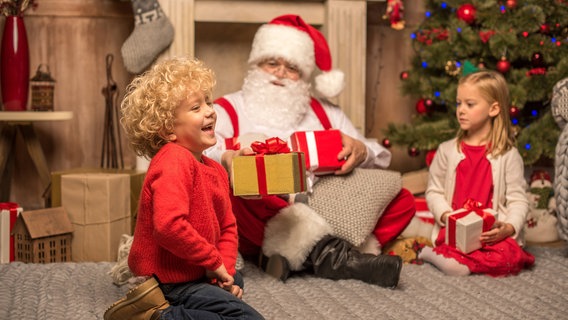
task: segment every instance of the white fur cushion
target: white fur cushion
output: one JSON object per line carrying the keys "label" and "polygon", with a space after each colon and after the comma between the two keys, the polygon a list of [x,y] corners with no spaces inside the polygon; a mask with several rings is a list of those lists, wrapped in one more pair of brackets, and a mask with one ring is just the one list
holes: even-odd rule
{"label": "white fur cushion", "polygon": [[333,228],[335,235],[348,241],[357,247],[363,243],[367,235],[371,233],[384,210],[387,206],[401,190],[401,176],[399,172],[377,169],[363,169],[357,168],[351,174],[340,176],[329,175],[321,177],[313,187],[313,192],[309,197],[309,205],[319,214],[324,217]]}

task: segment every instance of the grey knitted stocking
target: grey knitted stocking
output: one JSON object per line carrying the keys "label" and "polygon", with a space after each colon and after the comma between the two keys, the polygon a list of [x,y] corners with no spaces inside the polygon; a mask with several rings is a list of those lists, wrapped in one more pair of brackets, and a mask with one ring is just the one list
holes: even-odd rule
{"label": "grey knitted stocking", "polygon": [[174,32],[173,26],[162,10],[157,0],[132,0],[132,4],[135,21],[135,26],[133,31],[124,43],[121,49],[121,53],[123,58],[126,69],[130,72],[136,74],[143,72],[157,57],[157,56],[169,46],[173,40]]}
{"label": "grey knitted stocking", "polygon": [[556,200],[558,219],[558,227],[559,235],[563,240],[568,240],[568,125],[566,125],[568,121],[568,78],[564,78],[554,86],[551,104],[551,111],[557,123],[562,130],[556,147],[555,156],[555,169],[554,192]]}

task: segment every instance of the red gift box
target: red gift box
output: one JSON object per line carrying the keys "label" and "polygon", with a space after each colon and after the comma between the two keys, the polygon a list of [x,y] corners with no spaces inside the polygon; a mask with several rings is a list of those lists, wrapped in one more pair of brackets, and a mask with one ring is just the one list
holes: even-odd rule
{"label": "red gift box", "polygon": [[8,263],[14,261],[15,259],[14,237],[11,233],[14,226],[16,222],[18,216],[23,210],[17,203],[11,202],[0,203],[0,263]]}
{"label": "red gift box", "polygon": [[466,254],[476,250],[482,247],[480,240],[481,233],[490,230],[497,219],[498,213],[494,210],[482,207],[481,203],[470,200],[468,200],[462,209],[457,210],[449,214],[447,219],[445,243],[460,250]]}
{"label": "red gift box", "polygon": [[340,169],[346,160],[338,160],[337,156],[342,149],[342,145],[341,134],[339,130],[324,130],[320,131],[302,131],[293,133],[290,138],[290,143],[292,151],[305,153],[306,169],[317,174],[328,174]]}

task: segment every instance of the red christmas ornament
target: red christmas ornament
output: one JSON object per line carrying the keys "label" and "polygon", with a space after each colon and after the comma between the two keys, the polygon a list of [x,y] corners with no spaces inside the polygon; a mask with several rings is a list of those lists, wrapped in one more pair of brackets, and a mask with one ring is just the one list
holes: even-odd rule
{"label": "red christmas ornament", "polygon": [[460,6],[457,11],[457,17],[468,24],[472,24],[475,20],[476,14],[476,8],[471,4],[467,3]]}
{"label": "red christmas ornament", "polygon": [[519,116],[520,112],[520,110],[515,106],[511,106],[509,110],[509,114],[511,118],[515,118]]}
{"label": "red christmas ornament", "polygon": [[510,63],[504,55],[496,65],[496,69],[503,74],[507,73],[510,69],[511,65]]}
{"label": "red christmas ornament", "polygon": [[428,108],[425,101],[427,101],[426,100],[422,98],[418,100],[415,107],[417,112],[418,113],[422,115],[426,114],[428,112]]}
{"label": "red christmas ornament", "polygon": [[436,153],[436,152],[435,148],[434,150],[430,150],[426,153],[425,160],[426,163],[428,167],[430,166]]}
{"label": "red christmas ornament", "polygon": [[507,0],[506,2],[506,6],[510,9],[512,9],[516,7],[517,3],[517,1],[515,0]]}
{"label": "red christmas ornament", "polygon": [[550,33],[550,27],[546,24],[542,24],[540,27],[540,32],[544,34],[546,34]]}
{"label": "red christmas ornament", "polygon": [[546,68],[542,67],[538,68],[533,68],[526,72],[527,77],[529,77],[533,75],[545,75],[546,73]]}
{"label": "red christmas ornament", "polygon": [[529,33],[527,31],[523,31],[525,32],[522,32],[523,37],[526,37],[524,38],[528,37]]}
{"label": "red christmas ornament", "polygon": [[392,146],[391,142],[388,138],[384,138],[382,141],[382,145],[386,148],[390,148]]}
{"label": "red christmas ornament", "polygon": [[404,71],[400,73],[400,79],[403,80],[404,80],[408,79],[409,75],[410,74],[406,71]]}
{"label": "red christmas ornament", "polygon": [[420,151],[415,147],[409,147],[408,152],[409,156],[414,157],[418,156],[420,153]]}

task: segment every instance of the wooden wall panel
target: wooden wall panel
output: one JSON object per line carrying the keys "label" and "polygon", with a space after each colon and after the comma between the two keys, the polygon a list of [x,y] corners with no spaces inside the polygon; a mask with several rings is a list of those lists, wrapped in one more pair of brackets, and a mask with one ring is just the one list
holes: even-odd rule
{"label": "wooden wall panel", "polygon": [[[366,90],[366,137],[374,138],[381,142],[385,137],[383,132],[391,122],[396,123],[407,123],[415,113],[415,99],[403,96],[400,89],[401,83],[399,76],[401,72],[408,69],[414,52],[411,46],[410,35],[417,27],[424,17],[424,5],[407,5],[405,13],[406,28],[400,31],[390,28],[388,21],[381,18],[387,8],[385,3],[369,2],[367,14],[367,61]],[[389,169],[405,172],[414,170],[424,167],[424,153],[416,157],[409,157],[406,147],[392,146],[391,151],[394,156]]]}
{"label": "wooden wall panel", "polygon": [[[121,1],[43,0],[35,11],[26,11],[25,22],[30,51],[30,78],[34,75],[39,64],[47,64],[56,83],[54,100],[55,110],[72,111],[74,119],[67,121],[36,123],[35,128],[43,147],[50,170],[59,170],[77,167],[99,167],[101,154],[105,105],[105,98],[100,90],[107,85],[105,58],[107,54],[113,54],[112,75],[118,85],[120,97],[132,77],[123,66],[120,48],[133,29],[132,9],[130,3]],[[26,210],[44,207],[43,192],[35,168],[25,151],[21,140],[18,136],[16,148],[17,153],[12,185],[11,200],[22,204]],[[126,166],[133,166],[136,157],[127,149],[127,141],[123,139]],[[3,29],[4,17],[0,22]]]}

